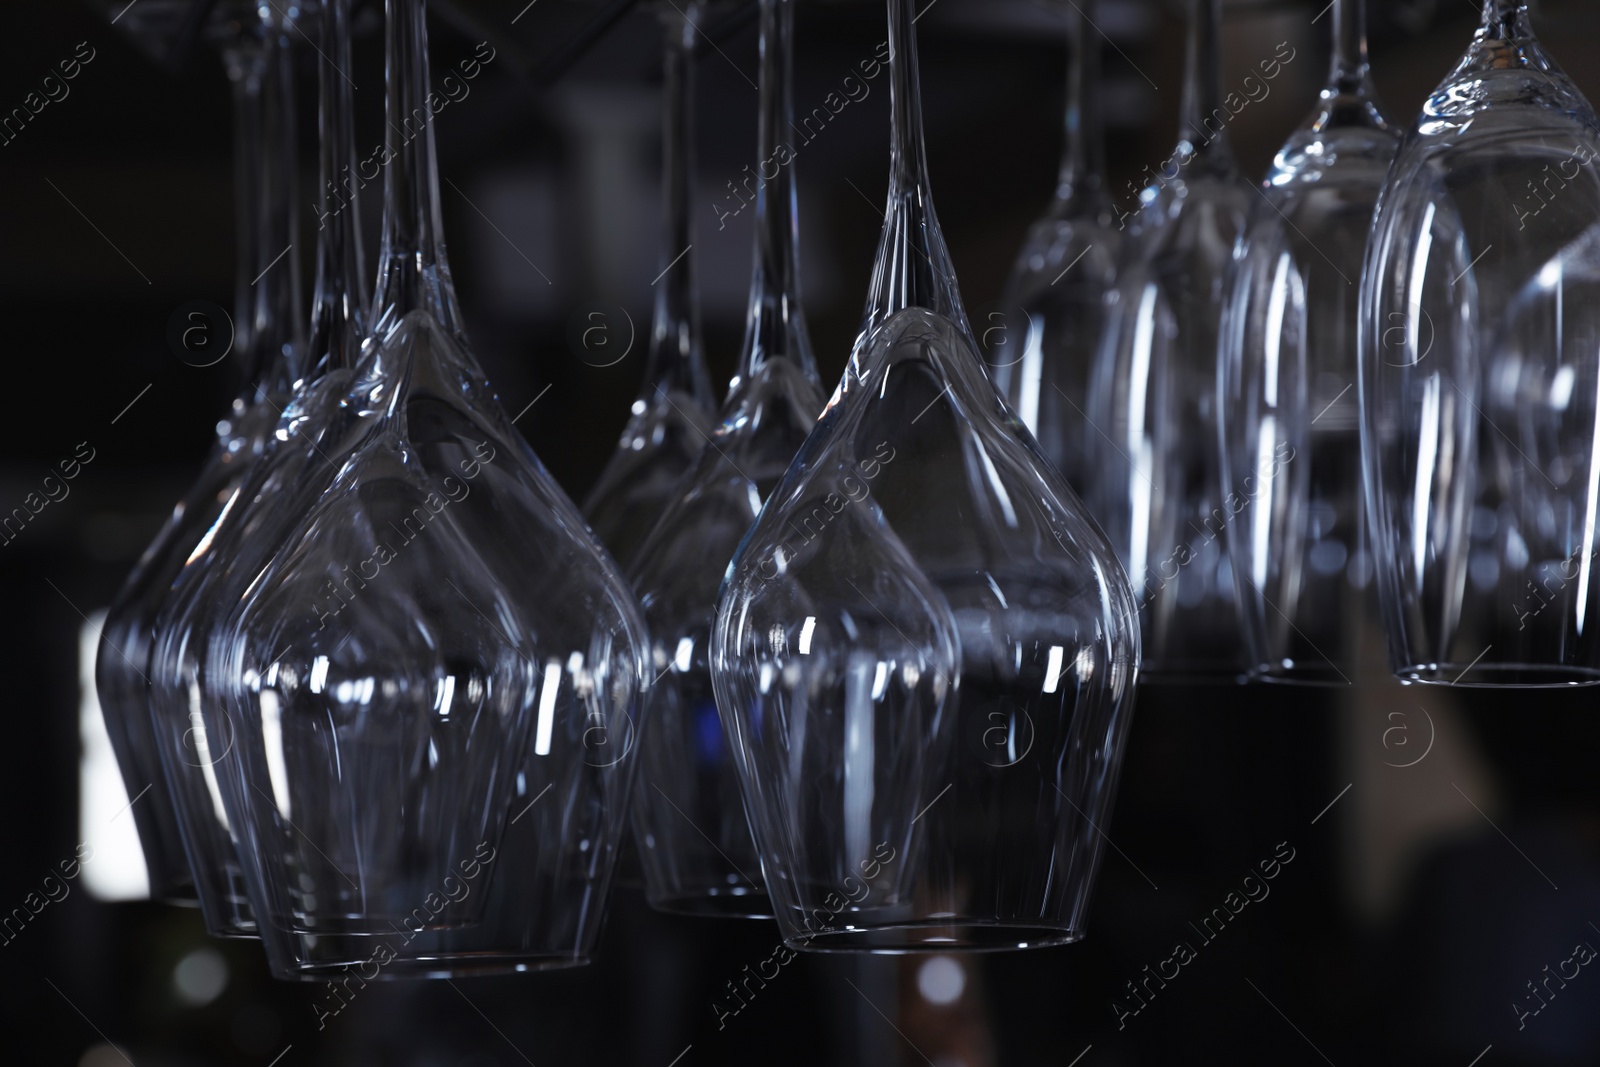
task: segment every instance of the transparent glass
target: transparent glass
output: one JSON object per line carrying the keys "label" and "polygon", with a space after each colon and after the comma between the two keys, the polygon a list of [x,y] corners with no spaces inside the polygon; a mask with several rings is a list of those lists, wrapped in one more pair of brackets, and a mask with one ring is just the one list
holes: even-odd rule
{"label": "transparent glass", "polygon": [[234,341],[245,375],[243,390],[217,425],[217,439],[196,481],[140,559],[108,611],[97,654],[96,686],[109,736],[126,785],[147,866],[152,898],[178,903],[203,903],[208,928],[217,935],[245,933],[249,928],[204,844],[180,830],[177,792],[209,793],[199,733],[180,733],[181,750],[169,767],[151,719],[152,654],[161,631],[157,623],[185,566],[260,455],[298,376],[303,330],[297,253],[279,254],[295,241],[295,96],[285,17],[273,12],[227,39],[224,56],[235,102],[235,173],[238,228]]}
{"label": "transparent glass", "polygon": [[1509,647],[1507,658],[1560,671],[1571,681],[1591,681],[1600,665],[1595,620],[1600,604],[1595,587],[1596,519],[1600,504],[1600,457],[1594,448],[1600,428],[1600,223],[1596,223],[1544,265],[1511,303],[1489,346],[1485,413],[1506,435],[1493,442],[1493,469],[1479,474],[1498,481],[1505,529],[1497,543],[1502,614],[1496,619],[1496,639]]}
{"label": "transparent glass", "polygon": [[1045,217],[1034,224],[1012,270],[999,311],[979,325],[986,341],[986,361],[997,389],[1032,432],[1044,452],[1080,498],[1087,499],[1095,474],[1091,461],[1096,433],[1088,417],[1091,372],[1104,328],[1105,296],[1115,283],[1124,243],[1123,223],[1114,220],[1106,173],[1100,82],[1100,49],[1093,0],[1065,7],[1070,45],[1068,96],[1065,121],[1066,141],[1055,199]]}
{"label": "transparent glass", "polygon": [[760,877],[760,860],[746,820],[733,759],[718,717],[710,671],[711,639],[720,585],[731,559],[766,498],[798,452],[822,408],[823,398],[800,301],[794,162],[779,150],[792,117],[792,0],[761,0],[759,160],[773,160],[779,170],[757,188],[754,267],[744,346],[718,426],[644,543],[630,572],[651,635],[650,669],[658,675],[649,691],[649,729],[641,741],[642,778],[634,802],[634,824],[649,902],[662,910],[769,918],[772,909]]}
{"label": "transparent glass", "polygon": [[927,184],[910,0],[889,0],[893,143],[888,211],[862,330],[838,388],[802,450],[769,497],[731,565],[719,601],[711,675],[770,895],[786,941],[797,949],[886,951],[1022,948],[1067,942],[1080,938],[1105,824],[1130,719],[1140,643],[1131,591],[1106,540],[989,381],[960,299]]}
{"label": "transparent glass", "polygon": [[[1403,681],[1469,685],[1567,685],[1600,682],[1590,638],[1584,634],[1586,591],[1557,575],[1585,573],[1593,510],[1590,400],[1581,390],[1593,374],[1586,307],[1568,320],[1569,297],[1587,291],[1582,267],[1569,287],[1566,271],[1583,263],[1583,252],[1568,245],[1600,216],[1600,180],[1591,164],[1600,149],[1596,114],[1534,38],[1525,4],[1490,1],[1470,49],[1425,103],[1381,194],[1362,287],[1360,381],[1363,455],[1381,601],[1392,668]],[[1501,326],[1506,307],[1524,293],[1511,324]]]}
{"label": "transparent glass", "polygon": [[442,976],[575,965],[592,952],[626,812],[634,760],[612,758],[602,743],[638,730],[644,629],[634,599],[613,562],[511,424],[468,352],[442,241],[431,124],[420,122],[429,88],[424,5],[418,0],[391,0],[387,25],[389,145],[383,239],[372,336],[336,408],[347,424],[323,436],[319,453],[332,475],[210,638],[205,669],[207,730],[231,738],[231,756],[215,768],[270,962],[279,977]]}
{"label": "transparent glass", "polygon": [[1355,393],[1360,274],[1375,204],[1399,143],[1399,134],[1383,115],[1370,79],[1361,0],[1336,0],[1332,10],[1334,57],[1331,77],[1311,115],[1278,152],[1238,248],[1224,312],[1219,360],[1219,423],[1224,457],[1222,499],[1234,517],[1226,538],[1237,590],[1250,676],[1255,679],[1308,684],[1352,684],[1372,596],[1373,575],[1361,481],[1358,398]]}
{"label": "transparent glass", "polygon": [[[232,752],[232,735],[210,735],[202,708],[206,690],[204,668],[207,643],[230,604],[237,601],[274,546],[331,477],[316,444],[331,412],[312,422],[306,415],[319,406],[312,393],[324,387],[324,374],[349,371],[364,333],[364,286],[358,209],[338,210],[331,194],[345,167],[354,165],[353,122],[349,85],[338,72],[349,67],[348,0],[326,0],[318,19],[322,204],[311,327],[304,351],[315,355],[291,399],[269,397],[262,403],[269,430],[255,445],[254,458],[230,492],[219,516],[187,557],[158,616],[150,670],[152,719],[209,932],[220,936],[254,934],[255,928],[236,847],[214,767]],[[272,147],[293,168],[293,137]]]}
{"label": "transparent glass", "polygon": [[1142,192],[1136,232],[1124,270],[1106,305],[1106,327],[1091,386],[1097,478],[1091,510],[1107,531],[1132,582],[1144,626],[1145,678],[1158,681],[1236,681],[1243,675],[1244,659],[1233,573],[1223,542],[1232,518],[1223,494],[1216,406],[1217,355],[1224,287],[1235,244],[1258,194],[1241,175],[1229,145],[1219,74],[1220,0],[1193,0],[1179,145],[1152,185]]}
{"label": "transparent glass", "polygon": [[599,537],[625,569],[633,563],[638,547],[672,499],[679,481],[706,443],[715,408],[703,351],[695,268],[693,199],[695,192],[693,112],[696,41],[705,3],[690,1],[656,6],[665,30],[664,75],[662,273],[652,285],[656,292],[652,330],[644,381],[617,448],[585,502],[582,511]]}

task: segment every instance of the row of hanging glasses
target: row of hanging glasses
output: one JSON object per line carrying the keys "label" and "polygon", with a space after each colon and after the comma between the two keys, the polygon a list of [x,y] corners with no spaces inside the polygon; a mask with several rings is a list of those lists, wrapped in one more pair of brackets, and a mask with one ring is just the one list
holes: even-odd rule
{"label": "row of hanging glasses", "polygon": [[[197,900],[213,935],[259,937],[279,978],[456,975],[583,964],[592,951],[628,819],[651,902],[668,910],[777,917],[790,944],[824,950],[1031,947],[1079,938],[1138,680],[1138,634],[1131,593],[1108,543],[987,381],[933,210],[923,149],[910,0],[889,2],[893,120],[889,211],[866,313],[845,377],[825,403],[801,309],[793,164],[759,191],[748,334],[726,402],[713,414],[696,319],[692,257],[670,263],[658,299],[646,384],[618,453],[582,515],[520,439],[469,353],[442,239],[431,130],[424,0],[388,0],[385,200],[375,299],[365,301],[353,156],[347,0],[287,14],[268,4],[224,43],[238,100],[240,175],[242,336],[251,372],[197,484],[139,563],[108,617],[96,671],[106,718],[127,781],[155,783],[139,821],[157,897]],[[306,329],[293,257],[270,258],[295,229],[292,30],[319,35],[320,201],[315,295]],[[688,233],[690,83],[698,3],[667,21],[667,248]],[[792,118],[792,0],[761,0],[760,152],[771,158]]]}
{"label": "row of hanging glasses", "polygon": [[[1474,41],[1406,134],[1385,117],[1370,78],[1361,4],[1332,3],[1333,69],[1313,113],[1284,143],[1259,189],[1244,180],[1227,142],[1230,116],[1219,73],[1220,0],[1192,0],[1178,147],[1141,193],[1137,214],[1116,211],[1106,184],[1089,10],[1069,4],[1074,55],[1060,187],[1050,214],[1033,229],[1007,288],[1007,340],[989,355],[996,384],[1115,544],[1139,603],[1146,680],[1351,684],[1360,674],[1366,618],[1380,614],[1393,671],[1402,681],[1495,686],[1591,684],[1600,680],[1594,612],[1595,517],[1600,511],[1596,330],[1588,305],[1600,239],[1600,184],[1589,165],[1600,151],[1600,121],[1535,38],[1525,2],[1488,0]],[[1268,81],[1294,56],[1280,50],[1258,64]]]}
{"label": "row of hanging glasses", "polygon": [[[262,365],[222,432],[201,484],[179,508],[111,611],[99,660],[99,684],[126,778],[151,772],[135,758],[148,746],[159,756],[163,815],[144,820],[164,847],[150,849],[152,885],[168,898],[185,894],[166,820],[175,825],[208,930],[221,936],[259,935],[274,973],[288,978],[379,965],[390,976],[518,969],[579,961],[592,943],[630,786],[627,768],[586,758],[586,730],[620,731],[642,689],[642,627],[633,595],[576,510],[513,429],[469,353],[441,239],[422,3],[392,3],[387,20],[389,148],[376,298],[366,303],[355,189],[341,180],[354,163],[347,0],[329,0],[319,13],[322,212],[311,329],[305,332],[293,300],[294,268],[266,269],[267,250],[293,231],[293,110],[288,15],[270,6],[227,52],[250,117],[262,112],[263,189],[241,186],[242,206],[264,237],[250,348]],[[136,629],[149,653],[137,662],[118,638]]]}
{"label": "row of hanging glasses", "polygon": [[[1258,191],[1239,175],[1220,108],[1220,0],[1193,0],[1180,144],[1124,229],[1105,180],[1091,11],[1074,10],[1067,148],[1056,205],[1029,236],[1007,298],[1027,315],[1007,359],[981,358],[933,208],[923,141],[911,0],[888,0],[892,119],[889,204],[864,316],[842,379],[824,400],[801,304],[794,161],[759,186],[747,332],[726,400],[714,411],[697,320],[690,214],[692,77],[700,4],[666,5],[663,267],[644,386],[615,455],[581,513],[522,441],[471,357],[445,254],[430,122],[424,0],[387,0],[387,151],[376,296],[368,303],[356,205],[347,0],[286,14],[268,5],[224,41],[239,133],[241,323],[249,386],[220,424],[213,455],[110,609],[96,671],[108,728],[130,791],[154,783],[136,814],[156,897],[198,901],[213,935],[259,937],[279,978],[443,976],[586,963],[630,826],[650,903],[684,913],[775,917],[793,948],[883,951],[1031,948],[1080,938],[1143,664],[1158,677],[1348,681],[1371,586],[1380,593],[1395,669],[1405,679],[1525,684],[1600,680],[1586,625],[1595,505],[1596,360],[1581,288],[1595,281],[1594,201],[1595,116],[1536,45],[1521,4],[1491,2],[1472,48],[1404,140],[1383,117],[1370,87],[1359,3],[1336,2],[1333,79]],[[295,220],[292,30],[319,35],[321,225],[310,323],[298,304]],[[793,0],[761,0],[758,159],[777,158],[792,116]],[[1507,221],[1507,190],[1521,183],[1549,198]],[[1531,579],[1566,561],[1573,574],[1534,590]],[[1519,617],[1504,610],[1510,593],[1542,596]]]}

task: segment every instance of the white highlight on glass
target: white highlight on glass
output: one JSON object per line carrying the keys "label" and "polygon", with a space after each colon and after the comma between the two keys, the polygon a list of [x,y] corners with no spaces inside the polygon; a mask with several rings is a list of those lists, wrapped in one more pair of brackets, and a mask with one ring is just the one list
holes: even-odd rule
{"label": "white highlight on glass", "polygon": [[221,825],[229,826],[219,786],[213,770],[215,758],[211,752],[200,703],[201,693],[197,680],[191,679],[188,686],[190,736],[193,740],[194,758],[199,761],[213,807],[213,812]]}
{"label": "white highlight on glass", "polygon": [[536,730],[535,747],[535,755],[549,755],[551,751],[554,712],[561,678],[561,668],[558,661],[549,660],[545,668]]}
{"label": "white highlight on glass", "polygon": [[875,706],[872,696],[873,678],[883,665],[870,653],[858,652],[851,656],[845,679],[843,775],[844,779],[843,816],[846,854],[866,856],[871,848],[871,817],[875,792]]}
{"label": "white highlight on glass", "polygon": [[312,693],[319,693],[323,692],[329,668],[329,662],[327,657],[323,655],[317,655],[314,660],[309,681],[309,688]]}
{"label": "white highlight on glass", "polygon": [[801,655],[809,654],[813,635],[816,625],[816,617],[808,616],[803,624],[798,641],[798,650]]}
{"label": "white highlight on glass", "polygon": [[262,734],[269,775],[275,802],[283,819],[288,820],[292,817],[287,768],[284,752],[281,724],[281,710],[277,691],[264,688],[259,697],[262,714]]}
{"label": "white highlight on glass", "polygon": [[1062,671],[1064,648],[1058,645],[1050,648],[1048,653],[1047,672],[1042,691],[1046,693],[1053,693],[1057,691]]}

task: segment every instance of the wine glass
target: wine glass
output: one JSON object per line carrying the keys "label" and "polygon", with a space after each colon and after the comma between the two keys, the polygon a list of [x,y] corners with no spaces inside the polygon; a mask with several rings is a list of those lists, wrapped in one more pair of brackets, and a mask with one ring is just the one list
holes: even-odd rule
{"label": "wine glass", "polygon": [[1107,531],[1127,571],[1142,612],[1146,678],[1169,681],[1234,681],[1245,668],[1234,582],[1223,540],[1235,518],[1222,492],[1221,457],[1217,444],[1216,375],[1222,296],[1234,246],[1257,195],[1242,176],[1230,148],[1219,78],[1220,0],[1191,0],[1187,61],[1178,147],[1142,194],[1137,229],[1128,260],[1105,308],[1106,327],[1091,383],[1096,479],[1091,509]]}
{"label": "wine glass", "polygon": [[1600,120],[1533,35],[1525,3],[1489,0],[1470,48],[1426,102],[1391,170],[1379,201],[1362,284],[1360,380],[1363,459],[1380,594],[1392,668],[1403,681],[1472,685],[1561,685],[1600,682],[1592,640],[1585,632],[1587,589],[1581,581],[1593,525],[1591,402],[1576,392],[1595,374],[1582,302],[1568,325],[1566,297],[1586,294],[1584,250],[1569,244],[1600,216],[1600,179],[1589,164],[1600,151]]}
{"label": "wine glass", "polygon": [[[321,204],[316,277],[305,373],[279,415],[277,399],[264,401],[273,420],[221,512],[176,576],[157,621],[150,670],[150,711],[209,931],[221,935],[255,934],[256,924],[250,910],[237,852],[214,767],[232,753],[232,734],[210,735],[202,708],[206,685],[204,665],[207,642],[231,603],[237,601],[266,557],[261,555],[311,503],[325,466],[317,440],[327,419],[308,417],[325,409],[329,375],[348,374],[364,336],[365,302],[356,185],[337,193],[339,179],[355,161],[350,90],[342,71],[349,67],[349,0],[326,0],[319,14],[319,99]],[[294,144],[272,143],[275,171],[294,167]],[[291,72],[275,68],[274,80]]]}
{"label": "wine glass", "polygon": [[769,918],[772,909],[760,878],[760,861],[745,816],[732,756],[719,720],[710,674],[710,645],[718,590],[728,564],[761,506],[804,442],[824,403],[800,300],[794,165],[785,136],[793,115],[792,68],[793,0],[761,0],[759,158],[761,179],[756,192],[754,269],[743,350],[717,427],[640,549],[629,575],[641,601],[651,639],[650,669],[658,674],[649,691],[650,729],[641,741],[642,778],[634,799],[633,818],[650,902],[660,910]]}
{"label": "wine glass", "polygon": [[132,810],[146,860],[152,897],[182,903],[201,901],[212,933],[245,933],[250,925],[219,882],[221,866],[193,853],[197,841],[181,832],[175,793],[190,789],[208,793],[201,731],[179,734],[184,749],[170,768],[151,720],[151,656],[160,632],[157,622],[185,566],[257,460],[301,374],[303,317],[300,310],[299,261],[291,247],[296,239],[294,83],[286,17],[273,9],[225,40],[223,53],[234,96],[239,243],[236,276],[235,345],[245,368],[244,388],[217,427],[217,439],[196,481],[139,560],[109,610],[97,650],[96,685],[109,737],[133,803]]}
{"label": "wine glass", "polygon": [[704,446],[715,407],[703,353],[694,256],[694,66],[698,26],[706,5],[698,0],[656,5],[665,31],[664,59],[663,190],[664,226],[661,251],[662,272],[653,285],[656,290],[654,317],[644,381],[618,446],[584,504],[583,511],[598,536],[625,569],[632,563],[639,545],[673,497],[678,482]]}
{"label": "wine glass", "polygon": [[1092,0],[1066,7],[1069,47],[1065,145],[1055,199],[1045,217],[1033,225],[1008,280],[1000,311],[990,315],[1002,326],[999,343],[990,346],[986,357],[995,386],[1032,432],[1042,448],[1080,498],[1087,499],[1094,469],[1090,461],[1095,433],[1088,416],[1091,370],[1104,328],[1104,297],[1114,284],[1124,244],[1124,227],[1114,219],[1106,174],[1098,41],[1089,37],[1096,9]]}
{"label": "wine glass", "polygon": [[212,635],[205,668],[207,729],[232,737],[232,756],[216,765],[229,821],[239,838],[246,883],[275,975],[452,976],[585,963],[597,934],[636,761],[614,756],[596,738],[625,739],[640,728],[638,698],[644,684],[643,621],[618,569],[512,425],[468,352],[443,244],[430,121],[426,32],[422,0],[391,0],[388,10],[388,150],[383,237],[372,336],[336,408],[345,424],[325,439],[323,459],[334,473]]}
{"label": "wine glass", "polygon": [[1399,144],[1399,133],[1382,114],[1369,73],[1361,0],[1336,0],[1332,8],[1334,51],[1331,77],[1310,117],[1279,150],[1235,255],[1221,330],[1217,411],[1224,459],[1222,498],[1237,514],[1227,536],[1251,678],[1315,684],[1351,684],[1373,572],[1361,488],[1356,369],[1360,273],[1376,199]]}
{"label": "wine glass", "polygon": [[1494,476],[1517,493],[1504,499],[1501,509],[1525,550],[1514,557],[1505,550],[1511,539],[1498,542],[1502,604],[1510,609],[1496,621],[1496,640],[1508,646],[1504,658],[1558,669],[1565,680],[1587,681],[1600,666],[1600,651],[1591,621],[1600,607],[1594,583],[1595,535],[1600,459],[1593,448],[1600,422],[1596,399],[1600,396],[1600,318],[1595,300],[1600,293],[1600,223],[1594,224],[1545,263],[1511,303],[1488,345],[1486,417],[1507,434],[1495,442]]}
{"label": "wine glass", "polygon": [[988,379],[958,292],[927,182],[910,0],[888,0],[893,143],[889,203],[864,321],[844,376],[805,445],[768,499],[727,571],[713,635],[712,680],[774,909],[787,942],[796,949],[889,951],[1038,947],[1079,938],[1107,815],[1128,727],[1140,656],[1132,593],[1107,541]]}

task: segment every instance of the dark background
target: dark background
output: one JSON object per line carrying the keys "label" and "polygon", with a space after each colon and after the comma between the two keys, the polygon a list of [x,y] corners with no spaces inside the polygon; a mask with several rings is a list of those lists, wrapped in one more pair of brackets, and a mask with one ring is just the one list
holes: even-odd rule
{"label": "dark background", "polygon": [[[92,898],[83,879],[0,949],[0,1006],[14,1063],[84,1064],[638,1065],[764,1064],[1121,1065],[1173,1063],[1531,1065],[1600,1064],[1600,975],[1585,967],[1519,1028],[1513,1006],[1583,941],[1600,947],[1600,738],[1592,693],[1400,689],[1374,672],[1349,690],[1149,689],[1142,695],[1087,942],[1066,949],[964,959],[961,997],[939,1006],[919,993],[920,960],[799,958],[720,1030],[713,1002],[778,942],[775,926],[664,918],[619,892],[595,967],[561,974],[370,987],[318,1033],[311,988],[271,982],[255,944],[208,942],[196,912]],[[0,155],[1,504],[9,509],[82,440],[97,450],[93,464],[0,555],[4,701],[0,912],[18,905],[83,839],[79,818],[79,639],[196,471],[239,373],[227,363],[201,371],[177,360],[164,339],[169,316],[191,299],[231,305],[233,248],[230,92],[216,56],[202,48],[178,66],[157,64],[93,6],[65,0],[8,0],[0,43],[0,108],[10,109],[84,40],[97,57]],[[554,56],[600,5],[542,0],[511,25],[524,0],[475,0],[431,17],[436,73],[490,40],[499,55],[437,123],[446,231],[471,339],[511,412],[550,388],[519,425],[564,486],[581,498],[614,444],[642,372],[643,336],[627,359],[604,371],[584,364],[568,341],[568,322],[596,305],[622,305],[643,335],[658,261],[659,29],[634,11],[553,80]],[[1066,52],[1050,5],[1032,0],[939,0],[918,23],[930,161],[941,216],[973,319],[992,309],[1023,233],[1053,192]],[[861,311],[887,177],[887,76],[799,156],[806,303],[825,381],[839,374]],[[754,155],[755,20],[733,20],[699,61],[699,263],[712,376],[725,382],[738,349],[749,260],[748,212],[719,232],[711,207]],[[1181,74],[1182,11],[1150,0],[1101,0],[1114,188],[1170,155]],[[1317,1],[1227,4],[1224,86],[1233,86],[1284,40],[1297,56],[1229,129],[1244,168],[1255,177],[1311,104],[1325,72],[1329,21]],[[1478,16],[1472,0],[1372,4],[1374,74],[1391,117],[1407,123],[1468,41]],[[808,111],[884,38],[882,3],[800,0],[796,101]],[[1600,99],[1600,3],[1551,0],[1535,17],[1544,42],[1591,99]],[[354,67],[361,147],[381,141],[382,39],[371,3],[362,6]],[[1283,842],[1295,859],[1211,944],[1191,929]],[[302,62],[303,250],[313,245],[314,78]],[[1128,990],[1182,941],[1199,955],[1140,1009]],[[205,1004],[185,1000],[174,977],[217,962],[226,966]]]}

